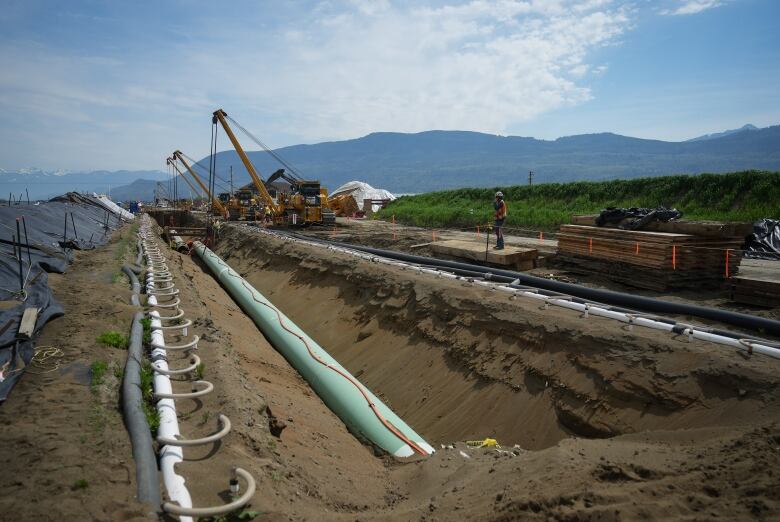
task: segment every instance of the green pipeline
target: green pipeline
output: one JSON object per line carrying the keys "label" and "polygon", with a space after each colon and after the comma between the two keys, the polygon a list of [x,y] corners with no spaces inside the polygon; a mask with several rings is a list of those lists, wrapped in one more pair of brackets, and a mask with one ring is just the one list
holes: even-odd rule
{"label": "green pipeline", "polygon": [[194,250],[232,297],[252,319],[271,343],[307,381],[323,401],[346,425],[358,438],[372,443],[393,455],[407,458],[415,453],[430,454],[435,450],[391,410],[377,398],[313,340],[217,255],[200,242],[194,242]]}

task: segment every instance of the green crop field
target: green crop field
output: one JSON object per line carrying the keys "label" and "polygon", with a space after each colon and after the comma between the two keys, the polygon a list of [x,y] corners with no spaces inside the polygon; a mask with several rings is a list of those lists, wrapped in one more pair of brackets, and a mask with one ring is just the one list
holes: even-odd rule
{"label": "green crop field", "polygon": [[490,222],[492,218],[492,202],[495,191],[502,190],[509,207],[507,227],[529,228],[537,230],[555,230],[560,224],[569,223],[572,215],[597,213],[607,207],[675,207],[683,212],[684,218],[695,220],[741,221],[780,217],[780,172],[747,171],[727,174],[682,175],[596,182],[584,182],[486,188],[467,188],[400,197],[378,213],[377,218],[388,220],[395,216],[397,223],[429,227],[470,227]]}

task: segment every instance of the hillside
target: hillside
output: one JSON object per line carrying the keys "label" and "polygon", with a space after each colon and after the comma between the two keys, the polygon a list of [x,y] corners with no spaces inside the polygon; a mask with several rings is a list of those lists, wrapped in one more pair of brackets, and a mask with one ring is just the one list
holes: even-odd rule
{"label": "hillside", "polygon": [[[669,176],[598,182],[551,183],[532,186],[501,186],[509,206],[508,227],[513,227],[551,230],[563,223],[569,223],[572,214],[596,213],[605,207],[675,207],[683,212],[685,218],[705,220],[750,221],[768,217],[780,218],[780,172],[747,171],[727,174],[703,174],[695,176]],[[438,227],[470,227],[491,221],[494,188],[485,189],[476,188],[434,192],[399,198],[378,214],[380,218],[390,219],[393,215],[398,223]]]}
{"label": "hillside", "polygon": [[[394,192],[415,193],[458,187],[483,187],[526,184],[529,170],[533,170],[538,183],[623,179],[674,174],[723,173],[749,169],[780,170],[780,125],[762,129],[732,133],[720,137],[686,142],[668,142],[627,137],[609,133],[569,136],[550,141],[514,136],[501,136],[459,131],[431,131],[414,134],[374,133],[358,139],[281,148],[276,151],[306,177],[321,180],[326,187],[333,188],[347,181],[358,179]],[[232,164],[235,184],[247,183],[249,178],[236,153],[231,150],[217,153],[217,168],[223,187]],[[266,176],[280,165],[264,151],[248,153],[256,168]],[[198,163],[208,165],[207,157]],[[245,146],[252,142],[243,138]]]}

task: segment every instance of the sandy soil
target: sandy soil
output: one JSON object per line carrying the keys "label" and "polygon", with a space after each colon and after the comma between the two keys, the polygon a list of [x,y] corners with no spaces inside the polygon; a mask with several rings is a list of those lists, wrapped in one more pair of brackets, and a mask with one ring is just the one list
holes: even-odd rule
{"label": "sandy soil", "polygon": [[[230,416],[234,430],[217,446],[185,451],[186,462],[180,468],[198,506],[223,502],[230,465],[246,467],[259,481],[251,509],[261,513],[256,520],[497,520],[540,519],[576,520],[681,519],[778,519],[780,514],[780,403],[777,388],[777,361],[760,357],[746,358],[726,349],[637,329],[630,333],[603,319],[585,320],[566,310],[544,310],[524,300],[510,300],[480,288],[419,276],[315,248],[267,238],[230,225],[216,251],[435,446],[452,445],[430,457],[403,460],[377,456],[352,436],[193,257],[171,251],[167,255],[186,313],[203,339],[198,351],[216,391],[199,401],[177,401],[182,433],[191,438],[212,432],[218,412]],[[0,449],[1,480],[0,519],[13,512],[13,520],[133,519],[145,513],[134,501],[134,475],[127,438],[111,390],[92,393],[83,372],[97,356],[123,361],[122,351],[95,346],[94,335],[108,326],[127,330],[134,309],[123,304],[128,294],[124,283],[111,283],[112,246],[79,256],[68,275],[54,281],[56,295],[66,306],[67,315],[47,326],[42,343],[61,345],[68,354],[66,370],[48,377],[26,376],[0,411]],[[468,448],[463,441],[495,436],[503,448]],[[88,424],[96,404],[108,419],[99,432]],[[278,436],[271,433],[272,417],[286,426]],[[70,488],[81,477],[90,483],[84,491]],[[171,368],[185,364],[172,357]]]}
{"label": "sandy soil", "polygon": [[[114,372],[124,367],[126,351],[96,343],[96,336],[107,330],[128,331],[135,310],[127,303],[128,285],[112,282],[114,272],[119,265],[114,256],[120,234],[127,236],[130,232],[128,226],[114,237],[112,243],[93,251],[76,252],[75,261],[65,274],[49,274],[49,282],[57,299],[64,305],[66,315],[49,323],[38,340],[37,347],[49,345],[63,349],[64,355],[58,370],[38,376],[27,371],[0,410],[0,520],[141,520],[148,510],[135,502],[135,470],[128,438],[118,406],[118,379]],[[102,384],[91,389],[90,366],[97,361],[106,362],[109,366]]]}

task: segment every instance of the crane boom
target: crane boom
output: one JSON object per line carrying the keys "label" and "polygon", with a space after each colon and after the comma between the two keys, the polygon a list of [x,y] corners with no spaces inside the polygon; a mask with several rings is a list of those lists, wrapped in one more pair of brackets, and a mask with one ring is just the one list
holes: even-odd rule
{"label": "crane boom", "polygon": [[173,167],[179,175],[188,185],[197,197],[202,197],[201,193],[183,173],[180,171],[173,158],[167,158],[166,163],[172,165]]}
{"label": "crane boom", "polygon": [[200,186],[208,197],[212,200],[214,207],[218,210],[220,214],[224,216],[225,212],[225,208],[217,198],[213,197],[207,187],[203,183],[198,175],[193,171],[189,165],[184,159],[181,151],[178,150],[173,153],[173,157],[178,160],[184,165],[187,170]]}
{"label": "crane boom", "polygon": [[221,108],[213,113],[215,119],[219,121],[228,136],[236,151],[241,159],[253,182],[266,204],[272,211],[275,215],[279,215],[281,211],[280,207],[276,204],[241,146],[229,125],[226,119],[226,114]]}

